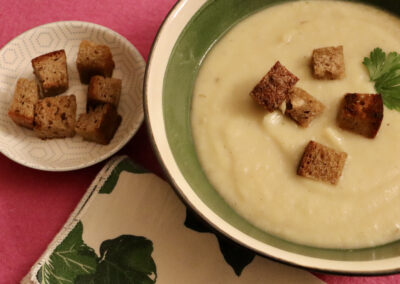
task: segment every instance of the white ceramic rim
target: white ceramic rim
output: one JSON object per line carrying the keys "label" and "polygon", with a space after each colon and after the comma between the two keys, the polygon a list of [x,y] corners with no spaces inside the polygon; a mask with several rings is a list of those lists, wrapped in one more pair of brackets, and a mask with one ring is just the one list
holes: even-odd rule
{"label": "white ceramic rim", "polygon": [[[30,168],[40,170],[52,172],[56,172],[69,171],[81,169],[88,167],[101,162],[110,157],[120,150],[129,142],[139,129],[143,122],[144,118],[144,112],[142,107],[141,110],[137,117],[136,121],[131,122],[137,125],[129,131],[130,132],[125,135],[123,140],[120,141],[119,144],[114,147],[108,152],[96,158],[86,162],[71,166],[59,167],[49,167],[42,165],[34,164],[24,160],[22,160],[7,152],[0,149],[0,153],[17,163]],[[81,21],[59,21],[57,22],[53,22],[34,27],[25,31],[17,36],[0,48],[0,52],[8,45],[22,37],[27,33],[40,28],[44,28],[58,24],[67,24],[71,23],[78,24],[87,24],[99,30],[102,30],[113,35],[126,44],[132,54],[140,61],[141,69],[140,77],[144,72],[146,64],[141,54],[131,42],[123,36],[111,29],[101,25],[89,22]],[[139,91],[137,96],[140,96]]]}
{"label": "white ceramic rim", "polygon": [[164,21],[153,44],[149,58],[145,76],[144,95],[145,112],[147,124],[155,151],[167,175],[182,199],[204,219],[218,231],[242,245],[262,255],[287,264],[324,272],[355,275],[378,275],[394,273],[400,271],[400,257],[367,261],[342,261],[311,257],[286,251],[264,243],[245,234],[228,223],[211,210],[194,192],[180,171],[168,143],[164,121],[163,104],[162,105],[163,82],[169,58],[175,43],[186,25],[194,15],[208,0],[180,0],[172,9]]}

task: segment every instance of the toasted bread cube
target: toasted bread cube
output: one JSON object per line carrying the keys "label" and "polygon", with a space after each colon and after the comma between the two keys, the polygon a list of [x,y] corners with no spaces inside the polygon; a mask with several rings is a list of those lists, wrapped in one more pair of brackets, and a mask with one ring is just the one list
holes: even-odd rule
{"label": "toasted bread cube", "polygon": [[337,120],[339,127],[359,134],[369,138],[374,138],[377,134],[383,119],[383,105],[382,96],[379,94],[365,94],[351,93],[345,95],[339,109]]}
{"label": "toasted bread cube", "polygon": [[273,67],[269,71],[254,88],[250,94],[253,99],[267,110],[271,112],[279,108],[282,103],[286,102],[290,89],[296,84],[299,79],[277,61]]}
{"label": "toasted bread cube", "polygon": [[106,77],[111,77],[115,66],[110,48],[105,45],[101,45],[85,40],[83,40],[80,44],[76,62],[81,82],[87,85],[90,81],[90,78],[95,75],[100,75]]}
{"label": "toasted bread cube", "polygon": [[118,128],[120,124],[122,119],[120,115],[118,115],[117,111],[114,105],[110,104],[105,104],[103,105],[98,105],[95,109],[90,109],[88,113],[84,113],[80,115],[76,124],[76,132],[80,135],[86,140],[106,145],[110,142]]}
{"label": "toasted bread cube", "polygon": [[312,120],[319,116],[324,111],[325,107],[324,105],[304,90],[295,86],[289,93],[289,97],[286,103],[286,107],[285,114],[292,118],[296,123],[302,127],[308,127]]}
{"label": "toasted bread cube", "polygon": [[343,50],[343,46],[339,46],[335,47],[328,47],[315,49],[312,54],[312,68],[314,77],[318,79],[327,79],[331,80],[344,78],[345,72],[345,67]]}
{"label": "toasted bread cube", "polygon": [[122,82],[120,79],[112,78],[107,78],[100,76],[96,75],[91,78],[88,89],[87,98],[88,105],[95,106],[95,105],[108,103],[113,104],[117,109],[119,103],[121,92],[122,86]]}
{"label": "toasted bread cube", "polygon": [[20,78],[17,82],[12,102],[9,108],[8,114],[11,119],[17,124],[26,128],[33,129],[34,123],[34,106],[39,99],[39,87],[35,80],[29,80],[24,78]]}
{"label": "toasted bread cube", "polygon": [[342,174],[343,169],[347,156],[347,154],[343,152],[338,152],[328,147],[314,141],[310,141],[306,147],[297,170],[298,175],[318,181],[327,182],[336,185],[339,179]]}
{"label": "toasted bread cube", "polygon": [[43,139],[58,138],[71,137],[75,135],[75,131],[76,111],[77,107],[75,95],[71,95],[67,96],[62,96],[50,97],[39,100],[35,106],[35,121],[34,132],[38,137]]}
{"label": "toasted bread cube", "polygon": [[34,72],[37,78],[42,92],[44,97],[50,96],[54,96],[61,93],[66,91],[69,85],[66,55],[64,50],[59,50],[52,52],[48,53],[35,58],[31,61]]}

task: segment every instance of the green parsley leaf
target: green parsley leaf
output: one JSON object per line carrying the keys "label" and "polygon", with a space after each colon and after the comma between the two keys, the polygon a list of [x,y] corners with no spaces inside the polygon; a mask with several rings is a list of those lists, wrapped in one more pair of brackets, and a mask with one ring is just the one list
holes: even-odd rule
{"label": "green parsley leaf", "polygon": [[394,109],[400,112],[400,55],[396,52],[392,52],[387,55],[381,48],[376,48],[370,53],[370,57],[365,57],[363,63],[367,67],[371,81],[375,82],[375,90],[382,95],[384,105],[390,109]]}
{"label": "green parsley leaf", "polygon": [[373,81],[377,79],[381,74],[381,71],[385,61],[386,56],[384,52],[380,48],[376,48],[370,53],[370,57],[365,57],[363,63],[368,69],[369,75],[371,80]]}

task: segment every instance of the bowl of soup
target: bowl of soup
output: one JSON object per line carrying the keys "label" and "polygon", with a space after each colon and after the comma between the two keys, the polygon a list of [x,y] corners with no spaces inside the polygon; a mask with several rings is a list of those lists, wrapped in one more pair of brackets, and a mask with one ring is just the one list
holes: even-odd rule
{"label": "bowl of soup", "polygon": [[[293,265],[326,272],[370,275],[400,272],[400,146],[400,112],[385,107],[383,120],[376,138],[369,139],[342,129],[337,125],[336,116],[341,100],[346,93],[377,93],[362,60],[378,47],[387,52],[400,50],[400,7],[396,1],[339,1],[327,0],[303,1],[253,0],[249,1],[233,0],[198,1],[186,0],[177,3],[166,18],[154,42],[147,68],[145,84],[145,105],[146,119],[154,149],[170,181],[184,202],[216,230],[240,244],[264,256]],[[305,128],[298,126],[279,111],[269,112],[256,104],[248,94],[277,60],[299,78],[296,85],[304,89],[325,105],[324,113]],[[307,141],[318,141],[336,150],[346,152],[347,159],[338,183],[334,185],[304,178],[296,174],[296,169]],[[332,46],[344,46],[345,76],[339,80],[316,80],[311,71],[310,59],[314,49]]]}

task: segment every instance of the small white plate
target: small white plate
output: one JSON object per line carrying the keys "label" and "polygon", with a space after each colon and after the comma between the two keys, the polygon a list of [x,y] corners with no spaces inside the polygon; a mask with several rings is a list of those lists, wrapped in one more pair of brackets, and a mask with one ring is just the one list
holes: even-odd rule
{"label": "small white plate", "polygon": [[[31,168],[49,171],[64,171],[84,168],[99,162],[111,156],[125,145],[137,131],[143,120],[143,113],[142,92],[145,63],[142,57],[135,47],[125,38],[117,33],[105,27],[91,23],[75,21],[62,21],[39,26],[23,33],[11,41],[0,50],[0,152],[16,162]],[[122,91],[118,111],[122,118],[122,122],[110,144],[106,146],[84,141],[79,135],[72,138],[43,140],[36,137],[32,131],[18,126],[8,117],[8,110],[14,91],[17,79],[21,77],[32,79],[34,78],[31,59],[42,54],[61,49],[65,50],[67,57],[69,80],[69,88],[64,94],[75,94],[77,99],[77,114],[84,112],[86,108],[86,98],[87,86],[80,83],[75,61],[80,43],[84,38],[110,47],[115,64],[114,77],[122,80]]]}

